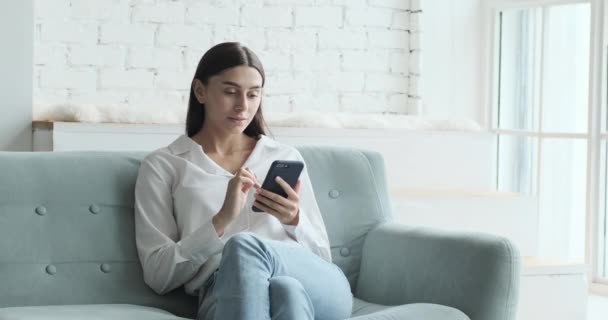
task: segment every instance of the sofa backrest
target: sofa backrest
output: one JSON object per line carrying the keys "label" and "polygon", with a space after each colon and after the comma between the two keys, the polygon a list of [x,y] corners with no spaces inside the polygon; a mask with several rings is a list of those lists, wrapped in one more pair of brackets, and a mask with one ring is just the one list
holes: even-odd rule
{"label": "sofa backrest", "polygon": [[367,232],[376,225],[387,220],[391,217],[391,206],[389,200],[384,169],[384,161],[379,153],[348,148],[340,148],[324,146],[303,146],[298,148],[305,160],[318,204],[323,215],[330,242],[333,262],[337,264],[345,273],[354,292],[359,272],[363,243]]}
{"label": "sofa backrest", "polygon": [[[144,282],[134,240],[133,200],[135,183],[142,153],[106,152],[80,152],[32,153],[0,152],[0,307],[36,305],[118,303],[126,303],[160,307],[181,316],[194,317],[196,310],[196,297],[187,296],[181,289],[161,297],[155,294]],[[356,284],[365,234],[373,227],[390,216],[382,158],[377,153],[327,147],[299,147],[305,160],[329,234],[334,262],[344,270],[352,286]]]}
{"label": "sofa backrest", "polygon": [[189,316],[195,315],[196,299],[185,295],[182,290],[177,290],[165,297],[158,297],[144,282],[134,240],[134,187],[142,154],[82,152],[54,153],[0,153],[0,285],[0,307],[35,305],[125,303],[160,307],[180,315]]}

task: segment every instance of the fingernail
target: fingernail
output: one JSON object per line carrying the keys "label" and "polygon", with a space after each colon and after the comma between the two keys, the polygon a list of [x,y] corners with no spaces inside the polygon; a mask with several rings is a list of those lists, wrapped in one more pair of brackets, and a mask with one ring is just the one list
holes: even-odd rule
{"label": "fingernail", "polygon": [[279,176],[275,177],[275,181],[277,181],[277,182],[281,180],[281,178],[282,177]]}

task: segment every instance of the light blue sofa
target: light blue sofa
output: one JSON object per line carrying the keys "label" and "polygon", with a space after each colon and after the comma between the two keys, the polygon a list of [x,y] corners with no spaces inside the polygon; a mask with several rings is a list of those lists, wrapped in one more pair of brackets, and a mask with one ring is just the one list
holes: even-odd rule
{"label": "light blue sofa", "polygon": [[[63,153],[22,153],[0,152],[0,319],[18,320],[45,319],[169,319],[194,318],[197,298],[186,295],[181,288],[165,296],[158,296],[144,284],[134,241],[133,208],[134,187],[140,160],[145,154],[131,153],[69,152]],[[347,149],[308,146],[299,148],[307,163],[318,201],[328,229],[334,261],[347,275],[356,298],[352,319],[457,320],[514,320],[518,292],[519,256],[510,242],[502,238],[480,234],[456,234],[391,224],[391,207],[387,193],[383,160],[378,153]]]}

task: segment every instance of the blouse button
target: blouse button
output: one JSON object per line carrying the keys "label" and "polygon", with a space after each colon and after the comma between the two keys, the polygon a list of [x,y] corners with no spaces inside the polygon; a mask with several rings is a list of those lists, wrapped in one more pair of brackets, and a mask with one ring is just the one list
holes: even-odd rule
{"label": "blouse button", "polygon": [[333,199],[335,199],[339,197],[340,196],[340,192],[339,191],[334,189],[329,192],[329,197]]}

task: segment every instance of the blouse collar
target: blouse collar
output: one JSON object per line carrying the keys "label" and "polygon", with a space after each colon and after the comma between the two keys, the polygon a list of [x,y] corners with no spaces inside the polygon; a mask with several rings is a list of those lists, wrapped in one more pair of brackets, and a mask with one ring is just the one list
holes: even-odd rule
{"label": "blouse collar", "polygon": [[[191,152],[191,154],[186,157],[197,164],[207,172],[230,174],[217,164],[209,157],[204,152],[202,147],[187,135],[183,134],[172,143],[168,147],[172,154],[176,155],[180,155]],[[264,135],[260,135],[258,140],[254,148],[244,164],[246,165],[251,161],[261,156],[265,151],[279,147],[279,143],[272,139]]]}

